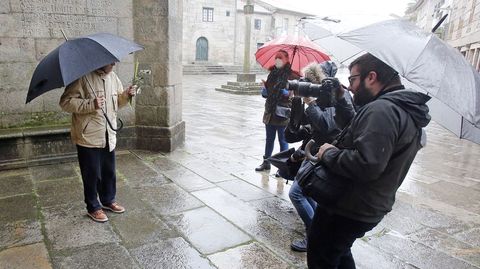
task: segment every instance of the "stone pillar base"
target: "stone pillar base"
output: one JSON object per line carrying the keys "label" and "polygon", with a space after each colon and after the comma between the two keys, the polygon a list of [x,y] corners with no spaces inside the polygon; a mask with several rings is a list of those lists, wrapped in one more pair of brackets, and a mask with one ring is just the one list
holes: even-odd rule
{"label": "stone pillar base", "polygon": [[254,73],[240,73],[238,74],[237,75],[237,82],[255,82],[256,78],[256,74]]}
{"label": "stone pillar base", "polygon": [[185,138],[185,123],[186,122],[182,121],[171,127],[160,127],[136,125],[137,144],[137,148],[144,150],[155,151],[170,152],[175,150],[179,146],[183,145]]}
{"label": "stone pillar base", "polygon": [[256,74],[248,73],[241,73],[237,75],[237,81],[233,82],[227,82],[227,85],[222,85],[221,88],[216,88],[215,90],[234,94],[245,95],[260,95],[261,88],[262,88],[264,84],[255,82]]}

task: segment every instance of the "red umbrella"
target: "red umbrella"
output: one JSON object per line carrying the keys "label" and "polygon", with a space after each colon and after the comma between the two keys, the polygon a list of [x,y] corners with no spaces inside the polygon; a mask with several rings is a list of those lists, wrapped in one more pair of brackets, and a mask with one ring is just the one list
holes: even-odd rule
{"label": "red umbrella", "polygon": [[322,52],[320,47],[308,39],[308,37],[296,35],[292,36],[284,35],[266,43],[261,47],[257,51],[255,54],[257,62],[264,68],[268,69],[275,64],[275,55],[278,50],[284,50],[288,52],[292,70],[300,74],[301,69],[310,63],[315,62],[319,63],[330,60],[329,56]]}

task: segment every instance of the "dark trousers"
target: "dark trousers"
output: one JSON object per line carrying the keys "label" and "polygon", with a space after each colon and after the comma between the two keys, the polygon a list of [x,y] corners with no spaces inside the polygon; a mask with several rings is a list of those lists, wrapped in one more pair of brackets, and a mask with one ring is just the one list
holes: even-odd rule
{"label": "dark trousers", "polygon": [[356,239],[364,236],[366,232],[374,228],[379,223],[367,223],[351,219],[330,213],[321,207],[317,207],[308,235],[307,261],[309,269],[351,268],[355,268],[355,263],[351,251],[351,247]]}
{"label": "dark trousers", "polygon": [[[107,205],[115,201],[116,189],[115,160],[115,151],[110,152],[108,146],[105,148],[88,148],[77,145],[78,158],[83,182],[85,203],[86,203],[88,212],[93,212],[101,208],[101,205]],[[100,200],[101,204],[98,201],[97,196]]]}

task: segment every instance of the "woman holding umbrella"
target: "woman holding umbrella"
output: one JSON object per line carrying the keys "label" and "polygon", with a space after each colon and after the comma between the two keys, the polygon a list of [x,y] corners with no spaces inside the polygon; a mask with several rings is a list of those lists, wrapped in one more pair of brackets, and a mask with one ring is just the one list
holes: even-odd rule
{"label": "woman holding umbrella", "polygon": [[263,122],[265,124],[266,138],[265,150],[262,164],[254,170],[259,171],[270,170],[270,164],[266,159],[272,155],[276,134],[278,132],[278,139],[280,146],[280,151],[288,150],[288,144],[285,139],[284,132],[289,120],[289,114],[291,102],[289,93],[286,89],[287,84],[287,80],[299,78],[299,75],[291,69],[288,53],[284,50],[279,50],[275,55],[275,64],[270,68],[270,72],[267,78],[267,81],[264,81],[264,88],[262,91],[262,96],[266,98]]}

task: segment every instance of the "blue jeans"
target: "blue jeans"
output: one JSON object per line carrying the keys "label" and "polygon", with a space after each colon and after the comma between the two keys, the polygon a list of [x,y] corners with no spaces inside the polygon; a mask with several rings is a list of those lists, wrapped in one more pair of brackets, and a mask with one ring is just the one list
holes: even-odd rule
{"label": "blue jeans", "polygon": [[[115,160],[115,151],[109,151],[108,146],[104,148],[88,148],[77,145],[78,158],[83,182],[85,202],[87,206],[87,211],[90,213],[102,208],[100,204],[109,205],[115,201],[116,189]],[[97,196],[100,200],[101,204],[99,202]]]}
{"label": "blue jeans", "polygon": [[308,197],[303,194],[302,189],[298,184],[297,180],[294,180],[291,186],[289,193],[289,197],[296,210],[304,223],[307,231],[308,231],[311,225],[314,215],[316,207],[316,202],[312,198]]}
{"label": "blue jeans", "polygon": [[277,132],[278,134],[278,138],[280,147],[280,151],[284,151],[288,149],[288,144],[286,141],[284,132],[285,132],[286,127],[284,126],[280,126],[265,124],[266,130],[266,137],[265,154],[265,158],[272,156],[276,134]]}

